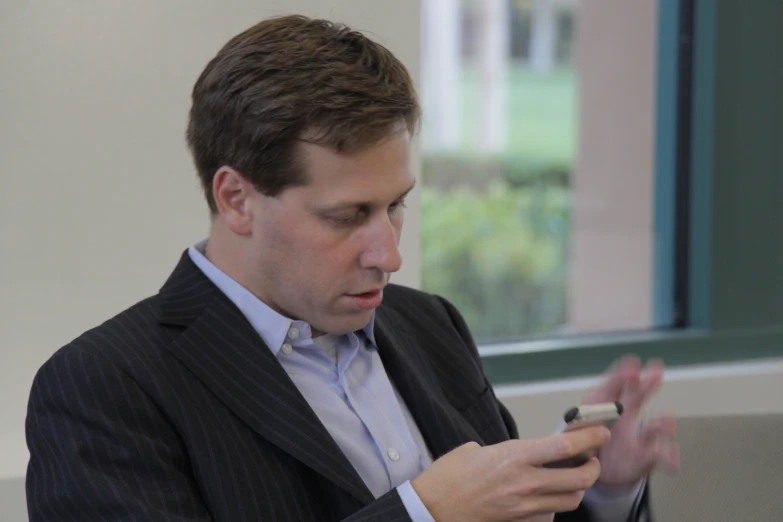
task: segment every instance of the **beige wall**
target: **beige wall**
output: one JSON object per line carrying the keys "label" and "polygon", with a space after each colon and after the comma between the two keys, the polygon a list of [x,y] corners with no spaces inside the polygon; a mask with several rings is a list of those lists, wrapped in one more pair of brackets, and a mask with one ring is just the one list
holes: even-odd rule
{"label": "beige wall", "polygon": [[[183,139],[191,87],[200,71],[227,38],[269,15],[297,12],[341,20],[369,32],[386,44],[418,75],[419,45],[419,10],[418,1],[372,2],[361,0],[192,1],[188,0],[85,0],[62,2],[43,0],[5,0],[0,3],[0,170],[2,177],[0,233],[2,249],[0,283],[0,477],[23,475],[27,460],[23,428],[27,396],[35,371],[54,351],[74,337],[159,288],[187,245],[207,234],[207,213]],[[406,265],[396,281],[418,286],[418,205],[414,194],[402,247]]]}
{"label": "beige wall", "polygon": [[656,79],[657,1],[630,2],[626,0],[583,0],[579,5],[577,42],[579,113],[577,157],[573,181],[574,188],[569,293],[569,328],[575,331],[608,331],[645,328],[651,325],[652,304],[653,216],[654,104]]}

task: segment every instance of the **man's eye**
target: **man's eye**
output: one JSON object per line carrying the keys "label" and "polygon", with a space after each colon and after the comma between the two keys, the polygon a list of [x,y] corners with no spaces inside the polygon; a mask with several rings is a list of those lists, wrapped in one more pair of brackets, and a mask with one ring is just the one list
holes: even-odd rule
{"label": "man's eye", "polygon": [[339,226],[351,226],[356,224],[360,222],[363,215],[360,211],[350,215],[340,215],[330,216],[329,219],[331,222]]}
{"label": "man's eye", "polygon": [[389,210],[392,211],[403,208],[406,208],[406,203],[404,199],[396,202],[391,205],[390,206]]}

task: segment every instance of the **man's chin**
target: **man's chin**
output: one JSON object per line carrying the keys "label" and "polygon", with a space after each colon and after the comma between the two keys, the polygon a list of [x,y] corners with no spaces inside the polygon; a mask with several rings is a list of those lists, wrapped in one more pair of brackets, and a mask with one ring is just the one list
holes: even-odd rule
{"label": "man's chin", "polygon": [[349,314],[343,315],[339,317],[332,318],[327,325],[324,325],[324,332],[333,335],[342,335],[361,330],[368,324],[372,317],[373,310],[363,310],[361,311],[355,311]]}

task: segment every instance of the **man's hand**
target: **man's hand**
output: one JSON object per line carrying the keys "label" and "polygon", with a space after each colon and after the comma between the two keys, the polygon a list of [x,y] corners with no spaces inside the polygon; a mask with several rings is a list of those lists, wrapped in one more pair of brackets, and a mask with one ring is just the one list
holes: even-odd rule
{"label": "man's hand", "polygon": [[584,404],[620,401],[624,407],[623,413],[613,427],[611,442],[602,447],[598,454],[602,469],[598,485],[613,486],[625,486],[637,483],[659,465],[677,471],[680,465],[679,447],[676,441],[676,419],[672,416],[663,416],[650,419],[640,425],[642,409],[650,398],[661,386],[663,381],[664,365],[659,361],[650,361],[643,370],[637,357],[628,357],[617,360],[610,368],[603,383],[585,398]]}
{"label": "man's hand", "polygon": [[435,520],[480,522],[522,520],[536,521],[551,520],[551,513],[575,510],[581,502],[585,491],[595,483],[600,473],[600,463],[595,457],[577,468],[557,469],[543,468],[544,464],[568,458],[598,449],[610,439],[610,432],[603,425],[531,440],[512,440],[486,447],[471,442],[459,447],[435,461],[430,468],[411,481],[412,486]]}

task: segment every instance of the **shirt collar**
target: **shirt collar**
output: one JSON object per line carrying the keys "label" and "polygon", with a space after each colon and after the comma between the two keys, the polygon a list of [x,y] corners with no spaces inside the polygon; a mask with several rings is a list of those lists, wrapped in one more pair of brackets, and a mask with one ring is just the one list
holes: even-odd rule
{"label": "shirt collar", "polygon": [[[295,321],[286,317],[272,309],[248,290],[226,274],[205,257],[206,238],[188,248],[188,255],[194,263],[234,304],[247,319],[273,353],[277,355],[284,343],[306,339],[311,336],[310,325],[304,321]],[[374,327],[375,311],[373,311],[370,321],[360,331],[375,347]],[[292,333],[298,333],[295,339]]]}
{"label": "shirt collar", "polygon": [[361,331],[363,333],[373,346],[377,348],[377,345],[375,341],[374,331],[375,311],[374,309],[371,316],[369,321]]}

